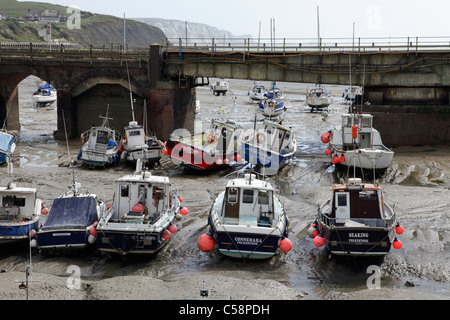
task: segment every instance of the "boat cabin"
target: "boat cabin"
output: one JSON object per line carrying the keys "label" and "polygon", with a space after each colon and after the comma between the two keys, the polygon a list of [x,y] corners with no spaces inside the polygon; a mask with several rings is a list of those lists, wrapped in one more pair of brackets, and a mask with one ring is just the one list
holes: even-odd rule
{"label": "boat cabin", "polygon": [[263,131],[258,133],[256,137],[256,143],[265,145],[267,150],[271,150],[281,154],[289,153],[289,147],[293,140],[293,133],[287,128],[279,124],[265,119],[264,123],[264,127]]}
{"label": "boat cabin", "polygon": [[146,139],[145,134],[143,126],[139,125],[136,121],[129,122],[129,126],[125,127],[125,138],[128,146],[131,147],[142,147],[146,144],[145,137]]}
{"label": "boat cabin", "polygon": [[[381,137],[378,131],[373,129],[373,116],[369,114],[342,114],[342,125],[343,143],[344,147],[352,148],[355,143],[359,149],[370,148],[382,146],[382,142]],[[357,126],[357,137],[353,140],[352,135],[353,126]]]}
{"label": "boat cabin", "polygon": [[218,203],[222,204],[222,208],[214,208],[221,213],[221,218],[224,224],[228,224],[267,227],[272,226],[274,215],[274,203],[273,190],[270,184],[261,180],[257,180],[255,175],[246,174],[243,179],[234,179],[229,182],[223,195],[223,201]]}
{"label": "boat cabin", "polygon": [[349,179],[349,183],[344,185],[336,185],[332,187],[332,195],[330,203],[330,206],[326,212],[327,217],[337,225],[341,225],[348,224],[349,220],[360,223],[375,226],[377,220],[391,218],[385,216],[385,206],[382,199],[382,191],[380,187],[372,184],[363,184],[359,178]]}
{"label": "boat cabin", "polygon": [[[154,176],[150,179],[144,179],[139,175],[131,175],[120,178],[116,181],[114,203],[114,212],[110,220],[112,222],[135,223],[147,223],[157,220],[162,213],[169,207],[169,191],[170,183],[166,177],[158,177]],[[150,173],[146,172],[142,175],[150,175]]]}
{"label": "boat cabin", "polygon": [[10,189],[6,187],[2,187],[0,190],[0,221],[17,221],[15,222],[32,220],[33,216],[37,214],[35,211],[35,205],[37,197],[36,189],[32,188],[28,188],[14,187]]}

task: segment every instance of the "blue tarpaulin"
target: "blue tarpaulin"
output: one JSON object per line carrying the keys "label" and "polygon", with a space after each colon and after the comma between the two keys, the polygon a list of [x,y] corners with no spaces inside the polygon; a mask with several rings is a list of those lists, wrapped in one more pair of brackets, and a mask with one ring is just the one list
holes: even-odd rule
{"label": "blue tarpaulin", "polygon": [[45,223],[41,229],[46,230],[66,228],[83,228],[92,224],[98,220],[96,205],[96,198],[89,196],[80,197],[58,198],[54,199],[52,206]]}
{"label": "blue tarpaulin", "polygon": [[12,145],[14,141],[14,137],[11,135],[7,133],[3,132],[0,131],[0,151],[5,153],[9,153]]}

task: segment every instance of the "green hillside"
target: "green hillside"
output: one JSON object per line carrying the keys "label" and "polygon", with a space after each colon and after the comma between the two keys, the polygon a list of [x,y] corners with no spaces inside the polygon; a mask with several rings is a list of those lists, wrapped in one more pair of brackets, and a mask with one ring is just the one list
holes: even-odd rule
{"label": "green hillside", "polygon": [[[0,14],[4,16],[0,23],[0,42],[16,41],[35,42],[42,42],[49,39],[50,29],[50,24],[45,22],[26,22],[23,17],[27,14],[28,10],[58,10],[67,15],[67,7],[45,3],[29,2],[19,2],[15,0],[0,0]],[[97,14],[81,11],[81,29],[69,29],[66,22],[51,22],[51,39],[76,43],[123,43],[123,19],[112,16]],[[143,23],[132,20],[127,20],[126,24],[127,28],[127,41],[129,44],[136,43],[143,43],[141,44],[160,42],[165,38],[164,34],[159,28]],[[4,19],[5,15],[9,18]]]}

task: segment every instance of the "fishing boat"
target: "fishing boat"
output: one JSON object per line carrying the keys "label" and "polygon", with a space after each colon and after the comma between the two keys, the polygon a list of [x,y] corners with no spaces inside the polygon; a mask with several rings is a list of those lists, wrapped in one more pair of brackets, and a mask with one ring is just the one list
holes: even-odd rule
{"label": "fishing boat", "polygon": [[72,166],[72,184],[69,186],[68,191],[54,199],[50,210],[43,225],[37,230],[36,237],[36,247],[44,252],[71,249],[83,249],[96,243],[96,235],[95,226],[106,211],[106,206],[104,202],[98,198],[96,194],[90,193],[86,190],[81,189],[81,184],[76,181]]}
{"label": "fishing boat", "polygon": [[321,136],[322,143],[328,143],[326,153],[330,156],[333,164],[343,166],[347,168],[354,167],[370,173],[374,170],[377,173],[382,173],[389,167],[394,155],[393,151],[383,145],[380,133],[373,127],[373,116],[369,114],[355,113],[341,114],[342,123],[341,127],[333,128]]}
{"label": "fishing boat", "polygon": [[284,252],[290,252],[292,244],[288,237],[289,220],[271,184],[266,181],[257,179],[255,174],[244,174],[244,176],[231,179],[226,186],[225,190],[218,195],[211,208],[208,219],[209,231],[198,238],[197,243],[200,250],[206,252],[213,250],[217,244],[218,252],[224,255],[236,258],[251,259],[265,259],[273,257],[280,249]]}
{"label": "fishing boat", "polygon": [[97,232],[97,246],[100,251],[110,253],[122,255],[135,254],[139,255],[156,253],[165,245],[177,230],[175,220],[179,214],[186,215],[189,211],[181,206],[182,197],[178,197],[176,192],[169,189],[171,185],[168,177],[154,176],[142,166],[142,160],[137,160],[136,165],[136,172],[118,178],[115,182],[115,190],[113,198],[113,203],[107,210],[95,228]]}
{"label": "fishing boat", "polygon": [[175,164],[181,164],[191,168],[200,170],[211,169],[226,166],[233,162],[240,162],[241,158],[239,151],[239,140],[242,130],[241,126],[231,120],[221,121],[223,120],[213,119],[210,124],[210,128],[204,132],[192,135],[184,130],[175,130],[164,144],[163,154],[167,154]]}
{"label": "fishing boat", "polygon": [[251,100],[254,101],[263,101],[265,98],[266,89],[265,89],[264,85],[260,85],[256,83],[255,83],[253,87],[248,91],[248,95]]}
{"label": "fishing boat", "polygon": [[127,127],[125,127],[125,138],[121,140],[121,145],[119,148],[119,152],[123,155],[121,156],[129,162],[135,163],[138,159],[142,159],[144,158],[147,163],[156,163],[161,159],[162,155],[162,143],[154,136],[150,136],[146,134],[143,126],[138,124],[136,121],[131,121]]}
{"label": "fishing boat", "polygon": [[34,92],[32,96],[32,100],[35,106],[38,107],[47,107],[52,105],[57,99],[57,93],[55,88],[47,82],[42,86],[41,86]]}
{"label": "fishing boat", "polygon": [[356,96],[362,96],[363,88],[359,86],[351,86],[349,87],[344,89],[344,91],[342,95],[342,99],[343,97],[345,101],[352,103],[352,102],[356,102]]}
{"label": "fishing boat", "polygon": [[81,139],[82,147],[77,157],[77,159],[82,161],[82,163],[90,167],[106,167],[104,166],[115,164],[119,162],[121,156],[119,150],[119,145],[121,141],[121,134],[117,131],[109,127],[109,120],[113,119],[108,117],[108,112],[107,110],[106,117],[100,116],[102,123],[100,126],[94,126],[89,130],[85,132],[81,135]]}
{"label": "fishing boat", "polygon": [[[9,149],[9,143],[13,144],[15,145],[17,140],[17,136],[14,134],[3,129],[0,129],[0,139],[2,139],[4,140],[4,144],[3,148]],[[8,152],[2,152],[2,149],[0,149],[0,165],[5,164],[7,161]],[[11,137],[12,137],[12,141],[10,141]]]}
{"label": "fishing boat", "polygon": [[331,189],[331,197],[318,207],[318,214],[315,221],[308,230],[308,235],[314,238],[314,244],[319,247],[325,245],[332,254],[348,256],[382,256],[387,254],[392,246],[397,249],[401,249],[402,243],[395,235],[403,233],[403,227],[397,222],[395,211],[384,201],[382,188],[378,185],[370,183],[362,183],[361,178],[350,178],[345,183],[333,185]]}
{"label": "fishing boat", "polygon": [[40,223],[41,211],[43,208],[42,200],[37,197],[37,188],[19,187],[12,181],[13,167],[11,159],[15,149],[14,137],[7,133],[0,131],[0,151],[6,154],[7,167],[7,177],[8,181],[6,186],[0,187],[0,244],[12,244],[27,241],[38,228]]}
{"label": "fishing boat", "polygon": [[213,94],[219,96],[220,94],[225,95],[227,91],[228,91],[230,86],[229,82],[223,79],[222,79],[215,81],[210,85],[211,89],[213,92]]}
{"label": "fishing boat", "polygon": [[282,119],[283,115],[286,110],[286,108],[283,100],[280,100],[272,98],[267,98],[262,102],[260,101],[257,106],[259,112],[261,112],[264,117],[268,119],[280,122]]}
{"label": "fishing boat", "polygon": [[310,110],[327,108],[331,103],[332,102],[332,98],[330,93],[326,91],[324,86],[320,84],[316,84],[316,86],[310,90],[308,92],[306,96],[306,102],[309,107],[312,109]]}
{"label": "fishing boat", "polygon": [[247,136],[243,137],[241,145],[242,150],[242,154],[245,160],[251,164],[264,168],[265,174],[271,175],[275,174],[285,166],[294,156],[297,149],[297,142],[291,129],[278,123],[266,119],[263,122],[262,128],[256,129],[256,120],[255,123],[255,128],[253,133]]}
{"label": "fishing boat", "polygon": [[281,101],[281,100],[285,100],[285,96],[283,92],[280,88],[276,87],[276,83],[274,82],[272,85],[272,86],[265,95],[268,99],[275,99]]}

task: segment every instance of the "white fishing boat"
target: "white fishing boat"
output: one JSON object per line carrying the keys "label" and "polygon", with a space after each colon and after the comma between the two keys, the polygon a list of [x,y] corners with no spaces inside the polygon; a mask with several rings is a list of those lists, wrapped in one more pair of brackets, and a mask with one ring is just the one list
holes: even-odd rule
{"label": "white fishing boat", "polygon": [[78,155],[77,159],[82,161],[86,165],[90,167],[106,167],[104,166],[115,164],[119,162],[121,156],[119,151],[119,147],[121,140],[121,134],[117,131],[109,127],[109,120],[113,119],[108,117],[108,112],[107,110],[106,117],[100,116],[103,120],[101,126],[94,126],[89,130],[85,132],[81,135],[81,139],[82,147]]}
{"label": "white fishing boat", "polygon": [[138,124],[136,121],[131,121],[127,127],[125,127],[125,138],[121,140],[121,145],[119,151],[122,155],[123,158],[130,162],[135,163],[139,159],[145,159],[147,163],[151,163],[153,164],[157,162],[161,159],[162,155],[162,143],[154,136],[149,136],[146,134],[143,126]]}
{"label": "white fishing boat", "polygon": [[213,250],[216,245],[219,252],[227,256],[246,259],[265,259],[273,257],[280,249],[285,252],[290,252],[292,244],[288,237],[289,220],[271,184],[266,181],[257,179],[255,174],[245,174],[245,176],[230,180],[226,186],[225,190],[218,195],[211,208],[208,219],[209,231],[198,238],[197,243],[200,250],[206,252]]}
{"label": "white fishing boat", "polygon": [[265,118],[276,121],[281,121],[286,110],[286,108],[283,100],[279,100],[271,98],[267,98],[269,99],[266,99],[262,102],[260,101],[257,106],[258,110]]}
{"label": "white fishing boat", "polygon": [[337,165],[342,165],[346,167],[353,167],[364,170],[368,173],[375,171],[382,174],[389,166],[395,153],[384,145],[383,145],[380,133],[373,127],[373,116],[369,114],[360,114],[352,113],[352,114],[342,114],[342,126],[333,128],[321,136],[322,142],[327,144],[326,154],[331,157],[332,164]]}
{"label": "white fishing boat", "polygon": [[289,163],[289,162],[294,156],[297,149],[297,142],[291,129],[278,123],[265,119],[261,128],[255,129],[253,134],[243,137],[241,145],[243,158],[251,164],[264,168],[264,173],[268,175],[272,175],[276,173]]}
{"label": "white fishing boat", "polygon": [[254,101],[263,101],[265,98],[266,89],[265,89],[264,85],[260,85],[256,83],[255,83],[253,87],[248,91],[248,95],[251,100]]}
{"label": "white fishing boat", "polygon": [[36,237],[36,247],[41,250],[46,252],[53,251],[59,251],[69,249],[84,249],[90,245],[96,245],[96,233],[95,226],[106,211],[106,206],[104,202],[98,198],[96,194],[90,193],[86,190],[82,189],[80,183],[76,181],[72,166],[72,184],[68,187],[68,191],[54,199],[50,210],[43,225],[37,230]]}
{"label": "white fishing boat", "polygon": [[192,135],[184,130],[177,130],[173,132],[168,140],[164,143],[165,147],[163,152],[169,156],[175,164],[182,164],[188,167],[201,170],[210,169],[227,166],[233,162],[238,162],[242,159],[239,153],[239,139],[242,132],[242,127],[232,120],[222,121],[218,119],[213,119],[209,129],[204,132]]}
{"label": "white fishing boat", "polygon": [[332,102],[332,98],[331,93],[330,93],[326,91],[324,86],[320,84],[316,84],[316,86],[310,90],[308,92],[306,96],[306,102],[309,107],[311,107],[312,110],[316,109],[320,109],[327,108]]}
{"label": "white fishing boat", "polygon": [[44,85],[39,87],[36,92],[33,93],[32,98],[33,104],[37,107],[47,107],[52,105],[57,99],[57,92],[55,88],[47,82]]}
{"label": "white fishing boat", "polygon": [[308,235],[314,238],[314,244],[319,247],[325,245],[332,254],[348,256],[382,256],[387,254],[392,246],[397,249],[401,249],[402,243],[395,235],[403,233],[403,227],[398,224],[394,210],[384,201],[382,188],[378,185],[369,183],[364,183],[358,178],[350,178],[345,183],[333,185],[331,189],[331,197],[319,206],[318,213],[315,221],[308,230]]}
{"label": "white fishing boat", "polygon": [[38,198],[36,188],[20,187],[16,186],[12,179],[13,169],[13,165],[11,159],[15,149],[14,137],[7,133],[0,131],[0,151],[6,154],[7,160],[7,174],[8,182],[6,186],[0,187],[0,244],[14,245],[19,242],[28,241],[30,237],[34,236],[34,232],[39,228],[40,222],[41,212],[43,205],[42,200]]}
{"label": "white fishing boat", "polygon": [[220,94],[225,95],[227,91],[228,91],[230,87],[230,83],[227,81],[223,79],[221,79],[216,81],[215,81],[210,85],[211,89],[213,92],[213,94],[219,96]]}
{"label": "white fishing boat", "polygon": [[132,254],[152,254],[160,250],[177,230],[175,219],[188,213],[187,208],[181,208],[181,200],[175,192],[170,189],[171,185],[168,177],[153,175],[142,167],[142,162],[138,159],[135,172],[121,177],[115,181],[115,190],[113,198],[113,203],[101,219],[96,227],[98,249],[103,252],[125,255]]}

